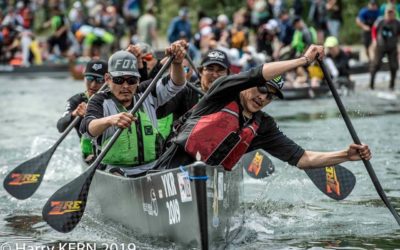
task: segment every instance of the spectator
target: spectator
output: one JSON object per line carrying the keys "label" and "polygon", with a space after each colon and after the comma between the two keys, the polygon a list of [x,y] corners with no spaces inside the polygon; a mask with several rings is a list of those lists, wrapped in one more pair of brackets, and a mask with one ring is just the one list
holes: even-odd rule
{"label": "spectator", "polygon": [[167,33],[168,40],[171,44],[172,43],[182,38],[186,38],[189,42],[192,36],[191,31],[191,25],[188,19],[188,15],[189,13],[188,8],[184,7],[179,10],[179,16],[174,18],[171,22],[168,28]]}
{"label": "spectator", "polygon": [[363,43],[365,47],[367,56],[368,57],[368,61],[371,61],[371,57],[370,52],[369,52],[372,41],[371,34],[371,30],[374,23],[378,17],[379,16],[379,12],[377,2],[376,0],[370,0],[368,6],[363,8],[360,10],[356,19],[356,23],[363,31]]}
{"label": "spectator", "polygon": [[313,43],[315,43],[317,39],[317,35],[315,29],[312,27],[308,27],[300,17],[296,17],[293,21],[293,26],[295,30],[291,44],[292,47],[294,51],[295,56],[300,56],[307,47]]}
{"label": "spectator", "polygon": [[328,18],[327,23],[327,27],[331,36],[338,37],[339,35],[340,27],[343,20],[342,17],[342,1],[340,0],[328,0],[326,4],[327,14]]}
{"label": "spectator", "polygon": [[273,59],[278,60],[280,56],[280,54],[283,48],[291,44],[293,38],[294,30],[292,23],[289,17],[289,14],[287,10],[282,10],[279,16],[278,25],[279,25],[278,29],[279,33],[278,36],[279,44],[275,50],[274,49]]}
{"label": "spectator", "polygon": [[308,20],[311,21],[317,30],[317,43],[321,45],[324,41],[325,33],[327,30],[327,18],[326,7],[324,3],[324,0],[313,0],[310,7],[309,11]]}
{"label": "spectator", "polygon": [[386,9],[384,18],[378,18],[374,24],[372,29],[372,33],[373,45],[375,49],[375,54],[371,69],[371,73],[370,88],[374,90],[374,84],[375,76],[381,65],[381,61],[384,55],[388,54],[387,55],[389,62],[390,71],[391,75],[390,84],[390,90],[394,90],[395,85],[396,73],[399,67],[397,54],[398,54],[397,46],[398,42],[398,37],[400,34],[400,21],[396,17],[395,7],[393,5],[389,5]]}
{"label": "spectator", "polygon": [[125,2],[123,8],[123,13],[126,24],[128,26],[129,30],[129,34],[128,34],[131,41],[134,41],[135,39],[137,24],[138,19],[140,15],[140,0],[125,0]]}
{"label": "spectator", "polygon": [[151,5],[147,5],[146,8],[146,13],[139,18],[138,23],[138,34],[139,40],[145,43],[150,45],[153,48],[157,46],[157,21],[154,15],[154,7]]}

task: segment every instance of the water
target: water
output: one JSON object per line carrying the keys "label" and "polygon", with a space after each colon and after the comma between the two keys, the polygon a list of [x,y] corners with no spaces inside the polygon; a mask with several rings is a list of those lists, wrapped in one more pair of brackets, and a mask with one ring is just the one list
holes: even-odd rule
{"label": "water", "polygon": [[[388,210],[380,200],[362,163],[356,162],[342,164],[356,174],[357,184],[347,200],[338,202],[330,199],[317,189],[304,172],[272,158],[276,168],[275,174],[262,180],[245,179],[246,201],[243,205],[247,208],[245,223],[242,231],[228,248],[233,249],[400,249],[400,228]],[[67,234],[62,234],[54,231],[41,220],[41,210],[51,193],[80,174],[80,159],[77,136],[73,131],[59,147],[53,156],[42,184],[32,197],[22,202],[11,197],[0,187],[0,245],[7,243],[14,248],[18,244],[57,246],[82,243],[95,245],[100,248],[113,243],[124,244],[126,250],[129,243],[135,243],[138,249],[171,248],[176,246],[162,242],[151,242],[135,237],[127,230],[109,221],[104,221],[99,214],[99,210],[95,203],[90,201],[83,220],[75,230]],[[2,181],[8,172],[21,162],[44,151],[56,141],[59,135],[55,127],[57,119],[63,112],[66,99],[85,88],[83,83],[78,81],[42,78],[32,79],[9,79],[1,78],[0,98],[0,166],[0,180]],[[399,166],[400,162],[400,137],[399,133],[400,121],[400,100],[379,96],[372,92],[364,91],[343,100],[352,118],[353,124],[362,141],[369,144],[373,152],[372,164],[384,189],[394,206],[400,210]],[[276,102],[267,107],[266,111],[276,117],[281,129],[290,137],[306,149],[318,151],[340,150],[347,147],[352,140],[332,98],[311,101]]]}

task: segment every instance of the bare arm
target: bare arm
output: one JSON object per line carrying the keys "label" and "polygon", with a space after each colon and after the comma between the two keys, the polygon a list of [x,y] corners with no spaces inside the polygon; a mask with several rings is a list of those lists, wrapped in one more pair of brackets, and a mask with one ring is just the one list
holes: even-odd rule
{"label": "bare arm", "polygon": [[351,144],[348,149],[343,150],[339,151],[329,152],[324,152],[306,151],[300,159],[297,165],[300,169],[315,168],[333,165],[339,164],[346,161],[355,161],[363,159],[367,160],[371,159],[371,153],[367,145],[363,145]]}
{"label": "bare arm", "polygon": [[311,45],[307,50],[302,57],[295,59],[285,61],[281,61],[277,62],[267,63],[263,65],[262,73],[265,80],[269,80],[288,71],[292,70],[300,66],[303,66],[308,64],[315,60],[318,53],[320,59],[324,58],[324,50],[323,46],[313,45]]}
{"label": "bare arm", "polygon": [[105,130],[111,126],[116,126],[120,128],[128,128],[132,122],[135,119],[133,115],[128,113],[120,113],[115,115],[114,115],[97,119],[90,121],[88,128],[90,134],[94,137],[100,136]]}
{"label": "bare arm", "polygon": [[356,19],[356,23],[359,27],[365,31],[369,31],[370,29],[370,27],[362,22],[360,18],[358,16]]}
{"label": "bare arm", "polygon": [[184,85],[186,82],[185,75],[182,64],[184,58],[186,54],[186,49],[188,48],[188,44],[183,40],[181,40],[174,42],[171,46],[166,49],[166,54],[170,56],[175,55],[174,61],[172,62],[171,67],[170,75],[172,81],[175,85],[180,86]]}

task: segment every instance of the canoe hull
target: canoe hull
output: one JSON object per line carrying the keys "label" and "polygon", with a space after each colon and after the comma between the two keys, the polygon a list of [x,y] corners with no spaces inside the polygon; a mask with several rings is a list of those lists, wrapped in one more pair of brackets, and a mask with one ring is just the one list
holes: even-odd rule
{"label": "canoe hull", "polygon": [[[240,207],[240,197],[242,193],[242,186],[243,174],[242,169],[238,167],[233,171],[227,172],[220,168],[201,165],[185,167],[186,173],[179,168],[134,179],[116,176],[102,171],[97,171],[92,184],[95,197],[98,202],[105,217],[123,225],[139,235],[161,238],[187,246],[208,249],[219,244],[225,244],[226,239],[231,237],[230,234],[233,228],[237,227],[237,223],[242,222],[243,211]],[[201,179],[195,180],[189,180],[184,177],[188,175]],[[209,178],[204,181],[204,176]]]}

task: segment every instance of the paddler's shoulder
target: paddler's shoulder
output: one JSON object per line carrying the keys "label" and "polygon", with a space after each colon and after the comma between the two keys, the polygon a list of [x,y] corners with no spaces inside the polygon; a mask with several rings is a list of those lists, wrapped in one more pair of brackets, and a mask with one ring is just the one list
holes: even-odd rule
{"label": "paddler's shoulder", "polygon": [[259,131],[257,132],[262,132],[262,133],[273,128],[277,128],[277,124],[275,120],[272,116],[267,113],[262,111],[258,111],[258,112],[254,114],[255,118],[259,123],[260,124]]}
{"label": "paddler's shoulder", "polygon": [[90,101],[95,101],[97,102],[102,101],[106,99],[110,99],[111,97],[111,91],[109,89],[105,89],[107,90],[100,91],[95,94],[91,97]]}
{"label": "paddler's shoulder", "polygon": [[67,100],[70,102],[76,102],[80,103],[86,101],[84,100],[88,98],[85,97],[85,93],[83,92],[79,92],[81,93],[78,93],[72,96]]}

